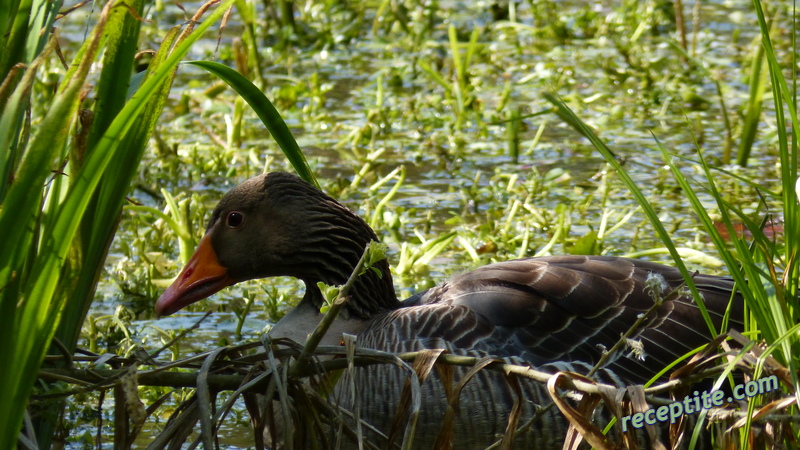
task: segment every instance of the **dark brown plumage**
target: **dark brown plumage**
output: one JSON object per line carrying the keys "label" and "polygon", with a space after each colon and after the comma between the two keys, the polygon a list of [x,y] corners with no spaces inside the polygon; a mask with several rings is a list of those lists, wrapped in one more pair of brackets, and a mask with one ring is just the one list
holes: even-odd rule
{"label": "dark brown plumage", "polygon": [[[402,351],[442,347],[453,353],[494,356],[555,371],[565,369],[586,373],[635,321],[654,304],[647,283],[659,286],[665,296],[684,282],[678,269],[645,261],[601,256],[555,256],[508,261],[485,266],[454,278],[444,284],[399,302],[394,292],[388,264],[384,260],[377,265],[380,275],[371,271],[359,277],[329,343],[339,343],[342,331],[358,335],[358,345],[369,348]],[[229,192],[215,209],[196,254],[156,304],[157,315],[170,314],[229,285],[243,280],[283,275],[299,278],[306,283],[306,294],[298,306],[274,327],[272,334],[302,339],[319,323],[322,298],[316,283],[344,284],[368,242],[378,237],[362,219],[322,192],[292,174],[272,173],[250,179]],[[643,383],[680,356],[710,340],[711,335],[694,301],[685,293],[668,299],[635,338],[643,345],[644,360],[625,351],[613,356],[598,376],[616,384]],[[492,443],[503,430],[514,397],[500,375],[482,374],[463,392],[455,448],[478,448]],[[387,432],[404,375],[385,369],[375,369],[359,383],[359,390],[376,394],[364,401],[363,416]],[[694,278],[718,333],[731,299],[731,326],[741,328],[742,297],[731,294],[733,283],[727,278],[699,275]],[[423,448],[434,441],[446,403],[441,387],[429,381],[424,388],[426,399],[418,431]],[[548,447],[551,437],[540,434],[555,430],[563,436],[564,420],[553,412],[545,419],[548,424],[519,437],[520,449],[533,445]],[[534,405],[546,397],[541,386],[526,382],[524,414],[532,415]]]}

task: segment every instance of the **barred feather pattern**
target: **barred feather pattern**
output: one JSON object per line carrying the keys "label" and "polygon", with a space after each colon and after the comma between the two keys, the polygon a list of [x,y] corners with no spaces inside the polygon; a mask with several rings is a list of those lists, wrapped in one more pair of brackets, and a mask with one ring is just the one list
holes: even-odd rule
{"label": "barred feather pattern", "polygon": [[[553,373],[563,370],[586,374],[600,358],[604,349],[610,349],[639,317],[653,306],[653,298],[645,292],[646,280],[653,272],[663,277],[666,300],[635,336],[641,342],[645,352],[644,359],[621,353],[595,375],[595,380],[620,387],[649,380],[661,368],[710,339],[708,328],[699,316],[698,307],[687,294],[670,295],[670,291],[681,287],[683,279],[677,269],[638,260],[591,256],[562,256],[518,260],[490,265],[459,276],[444,284],[404,301],[401,307],[376,317],[358,337],[360,346],[394,352],[444,348],[451,354],[500,357],[509,362]],[[462,391],[453,437],[454,448],[484,448],[502,437],[516,396],[501,374],[483,369]],[[384,365],[357,370],[356,389],[360,397],[362,417],[386,433],[391,427],[406,374],[395,367]],[[424,449],[437,439],[448,404],[439,376],[435,372],[422,386],[423,406],[417,427],[417,438]],[[555,409],[544,414],[534,425],[515,437],[514,448],[560,448],[568,425]],[[715,328],[719,329],[731,294],[732,282],[724,278],[695,276]],[[522,386],[524,400],[520,424],[532,417],[538,405],[548,405],[551,401],[542,383],[523,379]],[[350,399],[347,383],[339,383],[341,399]],[[734,308],[731,317],[741,317],[741,311]],[[456,369],[456,381],[467,369]],[[638,438],[647,446],[645,436],[640,432]]]}
{"label": "barred feather pattern", "polygon": [[[665,301],[632,337],[642,343],[643,359],[626,350],[611,356],[597,377],[617,385],[644,382],[681,355],[708,342],[712,335],[694,300],[686,293],[669,294],[684,283],[679,270],[647,261],[603,256],[555,256],[521,259],[488,265],[458,276],[443,284],[401,302],[397,301],[387,262],[378,263],[379,274],[369,270],[356,281],[344,312],[345,318],[359,320],[357,343],[362,347],[392,351],[407,351],[439,347],[452,353],[499,357],[515,363],[553,370],[567,369],[586,374],[654,302],[647,279],[656,275]],[[365,221],[330,197],[295,176],[283,173],[271,173],[248,180],[225,196],[213,214],[208,229],[216,253],[232,278],[242,280],[282,275],[303,279],[308,290],[300,305],[317,312],[323,300],[315,284],[320,281],[332,285],[345,283],[368,242],[378,238]],[[454,448],[477,448],[501,436],[514,398],[502,376],[485,370],[468,384],[462,396],[454,435],[463,437]],[[355,388],[364,395],[363,416],[387,432],[406,376],[392,367],[363,368]],[[743,300],[733,292],[733,282],[726,278],[698,275],[692,278],[701,293],[714,329],[721,332],[725,311],[729,309],[729,328],[742,329]],[[420,441],[430,446],[437,434],[446,405],[443,389],[434,379],[423,386],[424,405],[419,422]],[[556,448],[567,427],[562,416],[552,412],[520,440],[520,448]],[[523,421],[532,414],[537,404],[550,403],[542,385],[526,381]],[[232,211],[243,211],[250,226],[228,231],[219,223]],[[317,323],[283,323],[304,316],[289,314],[279,325],[300,330],[299,335],[311,331]]]}
{"label": "barred feather pattern", "polygon": [[[459,396],[459,405],[452,432],[452,449],[484,449],[503,437],[517,395],[509,385],[502,373],[486,369],[479,371],[466,385]],[[356,369],[355,388],[358,396],[360,417],[387,435],[390,431],[396,414],[402,391],[408,373],[392,365],[383,364]],[[438,373],[435,369],[421,387],[422,404],[415,431],[414,448],[423,449],[431,448],[441,431],[448,404],[444,388]],[[515,434],[512,449],[560,449],[568,423],[555,407],[541,414],[530,426]],[[520,378],[522,408],[518,426],[527,422],[535,413],[538,407],[550,404],[551,400],[543,383]],[[348,381],[340,379],[335,394],[335,403],[353,411]],[[571,370],[583,372],[590,370],[587,365],[579,362],[572,364],[544,365],[538,369],[546,371]],[[621,380],[612,373],[602,370],[598,377],[604,381],[620,385]],[[487,356],[484,352],[453,349],[452,354],[479,357]],[[454,371],[454,385],[464,376],[469,368],[457,367]],[[419,346],[396,346],[391,349],[398,352],[420,350]],[[527,365],[525,361],[518,358],[504,358],[507,363]],[[383,445],[383,441],[372,434],[366,433],[368,440]],[[402,441],[405,428],[401,428],[399,436],[394,443],[398,444]]]}
{"label": "barred feather pattern", "polygon": [[[370,241],[379,241],[374,231],[358,216],[338,202],[296,176],[281,172],[275,172],[253,178],[235,187],[223,198],[213,212],[207,228],[220,260],[231,274],[242,280],[284,275],[302,279],[307,286],[306,299],[319,308],[323,302],[317,286],[319,281],[332,286],[344,284]],[[347,310],[356,317],[368,319],[385,310],[397,308],[399,304],[391,279],[388,262],[384,260],[374,264],[380,273],[370,271],[361,276],[350,292],[352,299]],[[219,222],[231,211],[241,212],[258,225],[235,235],[222,232]]]}
{"label": "barred feather pattern", "polygon": [[[663,277],[667,299],[635,336],[641,343],[645,354],[643,359],[630,354],[617,354],[595,376],[596,380],[619,387],[647,381],[662,368],[710,339],[710,333],[691,297],[685,293],[671,296],[670,292],[681,287],[683,279],[677,269],[639,260],[593,256],[560,256],[517,260],[489,265],[457,277],[442,285],[408,299],[399,308],[376,317],[357,338],[361,346],[395,352],[418,350],[424,348],[444,348],[454,354],[500,357],[511,363],[532,366],[549,373],[564,370],[585,374],[598,362],[604,351],[611,348],[639,317],[652,307],[654,300],[645,290],[647,277],[654,273]],[[501,438],[515,397],[502,375],[483,370],[462,392],[454,437],[454,448],[483,448]],[[362,397],[362,416],[374,421],[382,430],[389,430],[403,382],[403,373],[392,366],[361,369],[356,386]],[[424,402],[417,432],[422,442],[432,443],[438,434],[446,407],[445,394],[436,374],[422,386]],[[514,448],[560,448],[567,425],[559,413],[550,410],[532,427],[515,437]],[[718,330],[731,295],[732,281],[720,277],[694,276],[713,323]],[[547,405],[550,399],[542,383],[526,380],[522,384],[525,400],[520,424],[532,417],[536,405]],[[740,302],[734,302],[730,317],[741,317]],[[734,320],[730,326],[741,327],[742,323]]]}
{"label": "barred feather pattern", "polygon": [[[399,308],[373,320],[362,333],[361,344],[373,348],[384,342],[415,341],[424,344],[431,340],[445,341],[456,348],[480,350],[501,357],[518,357],[535,366],[557,361],[574,362],[579,361],[593,365],[626,333],[639,317],[653,307],[654,299],[646,290],[647,276],[660,275],[665,285],[664,302],[633,337],[641,342],[644,353],[643,358],[620,353],[610,358],[608,367],[630,383],[644,383],[660,369],[710,340],[711,333],[689,291],[671,295],[671,291],[682,287],[683,279],[678,269],[641,260],[599,256],[553,256],[508,261],[485,266],[456,277],[444,284],[405,300]],[[726,278],[698,275],[693,278],[701,294],[716,332],[720,333],[724,315],[732,294],[733,282]],[[742,300],[736,295],[731,307],[729,327],[742,329]]]}

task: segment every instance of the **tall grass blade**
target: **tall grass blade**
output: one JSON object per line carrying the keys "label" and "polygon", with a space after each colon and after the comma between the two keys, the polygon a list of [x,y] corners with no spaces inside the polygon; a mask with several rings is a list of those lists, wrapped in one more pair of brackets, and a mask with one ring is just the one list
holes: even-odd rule
{"label": "tall grass blade", "polygon": [[[15,17],[19,9],[21,1],[19,0],[9,0],[7,1],[0,2],[0,44],[2,44],[2,48],[6,48],[7,40],[9,36],[9,30],[13,22],[12,18]],[[1,76],[5,77],[6,72],[0,72]]]}
{"label": "tall grass blade", "polygon": [[253,109],[268,129],[300,177],[318,187],[319,186],[302,152],[287,125],[278,112],[261,90],[238,72],[228,67],[218,63],[209,61],[191,61],[187,63],[203,68],[223,80],[237,92]]}
{"label": "tall grass blade", "polygon": [[766,74],[763,70],[764,52],[763,47],[759,46],[751,64],[750,77],[749,93],[741,137],[736,163],[741,166],[746,166],[750,155],[757,131],[762,110],[763,96],[766,89]]}
{"label": "tall grass blade", "polygon": [[682,274],[698,305],[705,322],[714,336],[719,332],[715,329],[700,295],[669,234],[659,219],[657,214],[650,203],[638,187],[636,183],[625,170],[619,162],[614,154],[596,134],[582,121],[575,114],[561,99],[550,93],[545,93],[545,98],[555,106],[556,114],[563,120],[591,142],[597,151],[605,158],[607,162],[614,170],[632,194],[655,230],[657,235],[669,252],[678,268]]}
{"label": "tall grass blade", "polygon": [[[62,293],[68,298],[61,324],[56,336],[69,349],[75,349],[81,326],[94,296],[96,281],[117,228],[116,224],[129,186],[145,150],[147,142],[160,115],[165,99],[168,94],[176,67],[172,67],[166,78],[147,102],[140,118],[119,143],[116,151],[118,156],[110,161],[84,217],[76,243],[80,246],[80,259],[72,261],[76,274],[77,281],[69,287],[69,291]],[[97,111],[105,110],[113,119],[124,106],[127,95],[127,85],[119,82],[116,91],[107,91],[107,96],[117,98],[97,105]],[[159,50],[151,61],[147,72],[148,76],[161,67],[181,29],[177,27],[167,33]],[[90,152],[96,151],[96,145],[112,122],[107,120],[105,126],[95,121],[93,130],[98,136],[89,139],[96,143],[88,147]],[[111,79],[124,75],[130,80],[132,71],[116,69],[103,74]],[[129,34],[128,42],[121,45],[128,46],[139,38]],[[127,20],[139,21],[128,14]],[[133,60],[134,53],[128,53],[129,59]],[[127,61],[121,65],[130,67]]]}
{"label": "tall grass blade", "polygon": [[5,180],[0,185],[0,205],[4,202],[9,184],[5,181],[10,179],[11,172],[17,167],[19,158],[18,139],[25,112],[28,106],[30,93],[35,81],[35,76],[39,67],[55,48],[56,41],[52,40],[49,46],[29,66],[19,83],[10,95],[0,116],[0,180]]}
{"label": "tall grass blade", "polygon": [[[797,90],[789,88],[775,53],[761,1],[754,0],[754,6],[760,27],[762,42],[768,65],[772,90],[779,145],[783,213],[785,227],[782,260],[785,264],[782,279],[774,281],[775,293],[765,298],[767,304],[761,306],[766,314],[771,313],[772,317],[764,317],[766,323],[758,325],[773,328],[777,335],[766,339],[770,343],[777,343],[779,338],[783,362],[788,366],[794,386],[794,393],[800,405],[800,379],[797,374],[800,369],[800,345],[797,334],[792,334],[790,339],[782,339],[800,318],[800,313],[797,309],[798,287],[800,283],[800,225],[800,209],[797,192],[794,188],[798,180],[798,135]],[[791,42],[791,55],[797,54],[796,39],[793,35]],[[793,78],[793,87],[797,85],[797,73],[794,66],[791,71]],[[793,31],[796,31],[796,17],[793,13]],[[749,417],[745,430],[750,428]]]}
{"label": "tall grass blade", "polygon": [[0,38],[3,45],[3,51],[0,55],[0,76],[5,77],[14,65],[24,60],[24,54],[26,42],[28,38],[28,27],[29,19],[34,3],[32,0],[24,0],[18,1],[12,0],[8,2],[0,2],[0,14],[4,14],[0,18],[4,20],[0,25]]}
{"label": "tall grass blade", "polygon": [[[23,158],[0,214],[0,225],[8,239],[0,241],[0,286],[11,288],[0,291],[3,326],[0,332],[0,359],[13,362],[13,367],[0,371],[0,389],[9,394],[0,398],[0,448],[11,448],[16,440],[24,408],[37,371],[60,318],[65,298],[57,295],[64,263],[82,218],[111,161],[121,157],[125,148],[122,144],[130,130],[138,126],[152,96],[163,89],[177,65],[192,45],[209,27],[220,19],[234,0],[225,0],[185,39],[178,44],[160,67],[154,71],[109,125],[92,150],[87,152],[83,167],[73,175],[72,183],[62,200],[48,208],[55,213],[48,216],[41,230],[37,231],[38,213],[45,178],[50,172],[51,164],[62,151],[71,122],[76,113],[85,77],[93,63],[112,7],[119,3],[110,2],[104,8],[89,40],[76,59],[72,76],[66,78],[65,87],[59,90],[51,108],[38,126],[37,132]],[[32,242],[40,247],[29,247]]]}
{"label": "tall grass blade", "polygon": [[[12,285],[16,289],[3,289],[2,296],[3,327],[0,331],[0,359],[13,362],[13,368],[0,371],[0,389],[8,394],[0,397],[0,448],[12,448],[21,424],[23,410],[37,370],[54,330],[51,322],[58,318],[57,312],[52,312],[51,295],[38,295],[42,292],[34,287],[37,268],[48,258],[53,266],[61,262],[43,248],[38,253],[28,246],[32,244],[42,198],[42,188],[53,161],[64,147],[72,119],[77,111],[82,87],[94,56],[98,50],[103,31],[112,3],[109,3],[103,10],[93,33],[85,45],[87,58],[76,63],[76,76],[66,79],[64,87],[56,96],[49,110],[38,126],[37,131],[29,147],[23,156],[0,213],[0,227],[5,235],[0,245],[0,288]],[[43,245],[53,246],[51,236],[44,238]],[[36,260],[32,263],[24,261],[29,255]],[[59,278],[56,274],[50,279],[51,284]]]}
{"label": "tall grass blade", "polygon": [[63,0],[34,0],[29,19],[29,33],[25,41],[25,53],[23,61],[28,62],[32,61],[42,50],[48,42],[50,34],[49,32],[42,32],[43,30],[48,31],[52,29],[56,17],[63,4]]}

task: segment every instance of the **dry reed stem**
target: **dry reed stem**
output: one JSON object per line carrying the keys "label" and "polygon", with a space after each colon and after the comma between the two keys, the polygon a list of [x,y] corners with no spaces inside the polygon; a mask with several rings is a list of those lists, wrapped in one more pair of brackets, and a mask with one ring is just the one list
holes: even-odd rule
{"label": "dry reed stem", "polygon": [[[702,379],[725,373],[727,364],[734,364],[739,371],[752,375],[759,360],[764,359],[764,374],[777,374],[785,386],[790,389],[788,370],[772,357],[763,358],[763,349],[737,333],[732,333],[733,340],[726,342],[722,335],[696,356],[669,381],[646,388],[637,388],[641,396],[631,412],[619,408],[620,400],[631,395],[623,389],[571,374],[543,372],[527,366],[510,364],[498,359],[457,356],[442,353],[434,356],[429,352],[392,353],[349,346],[319,346],[313,356],[334,356],[334,359],[308,364],[303,372],[290,377],[288,366],[280,362],[297,358],[302,352],[302,345],[283,339],[268,342],[267,353],[243,354],[265,344],[250,343],[220,348],[172,362],[162,361],[146,356],[147,363],[138,359],[103,355],[80,354],[73,356],[73,368],[44,368],[39,372],[42,379],[67,381],[80,387],[62,395],[112,388],[131,367],[137,367],[136,383],[141,386],[198,387],[198,395],[182,405],[169,421],[162,435],[152,444],[152,448],[163,448],[171,441],[187,438],[181,429],[201,420],[202,440],[208,444],[208,430],[214,435],[238,396],[247,393],[265,394],[280,401],[287,415],[284,420],[292,421],[288,414],[291,399],[302,390],[307,407],[316,409],[316,421],[324,421],[330,417],[350,417],[357,424],[353,429],[344,425],[341,432],[355,442],[365,439],[358,428],[370,426],[357,419],[357,414],[351,414],[298,386],[308,386],[302,380],[327,374],[343,369],[380,364],[392,364],[406,370],[411,388],[412,411],[419,403],[420,383],[435,365],[445,385],[452,377],[445,376],[453,365],[473,368],[453,388],[445,388],[450,406],[440,437],[445,443],[448,436],[447,426],[457,410],[458,394],[470,377],[483,370],[499,371],[510,377],[526,378],[543,383],[553,379],[559,389],[576,393],[604,404],[613,416],[635,412],[647,405],[655,406],[671,404],[675,399],[662,396]],[[780,430],[780,423],[798,420],[798,416],[785,412],[796,402],[793,393],[786,395],[765,397],[765,404],[755,409],[754,422],[767,424]],[[727,432],[741,428],[748,412],[724,407],[710,409],[707,418],[730,424]],[[213,394],[223,391],[233,391],[226,402],[214,413]],[[584,407],[571,417],[585,425],[579,417],[590,418],[592,408]],[[410,446],[413,425],[407,423],[403,446]],[[121,368],[117,369],[89,369],[97,361]],[[587,426],[578,427],[584,437],[588,429],[596,439],[602,439]],[[729,348],[731,342],[745,345],[742,350]],[[415,370],[412,366],[413,361],[426,361]],[[719,364],[720,357],[729,359],[733,363]],[[171,371],[165,368],[188,370],[192,373]],[[526,427],[513,424],[517,432]],[[505,435],[510,436],[514,431],[509,428]]]}

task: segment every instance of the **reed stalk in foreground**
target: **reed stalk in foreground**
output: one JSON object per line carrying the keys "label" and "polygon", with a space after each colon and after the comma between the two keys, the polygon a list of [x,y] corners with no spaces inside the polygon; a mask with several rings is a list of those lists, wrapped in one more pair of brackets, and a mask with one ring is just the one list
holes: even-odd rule
{"label": "reed stalk in foreground", "polygon": [[[63,349],[71,352],[94,292],[97,276],[115,230],[122,202],[162,108],[177,65],[198,38],[222,17],[234,0],[213,1],[202,7],[197,19],[212,9],[200,24],[169,33],[139,88],[128,98],[128,84],[119,80],[130,80],[133,55],[138,44],[138,29],[143,2],[118,0],[105,4],[87,40],[77,53],[50,104],[40,109],[46,111],[29,137],[23,120],[29,109],[37,71],[44,59],[52,57],[52,47],[48,47],[31,62],[20,80],[17,72],[5,64],[1,94],[10,100],[0,116],[0,171],[4,176],[0,196],[0,227],[5,235],[0,246],[0,359],[9,362],[0,373],[0,390],[8,394],[0,397],[0,448],[11,448],[17,442],[30,390],[51,340],[57,335]],[[83,139],[70,139],[69,132],[78,120],[87,74],[102,54],[103,61],[94,113],[95,121],[82,119]],[[12,42],[36,41],[41,29],[50,30],[50,22],[44,19],[42,28],[29,30],[15,22],[8,39]],[[16,3],[18,18],[32,11],[57,12],[60,2]],[[43,32],[44,41],[54,43],[55,36]],[[35,439],[29,434],[22,439]]]}
{"label": "reed stalk in foreground", "polygon": [[[770,355],[789,369],[791,387],[786,390],[800,402],[800,381],[797,376],[800,365],[800,310],[796,309],[800,279],[800,210],[798,204],[798,148],[797,73],[792,71],[791,83],[787,82],[776,57],[770,30],[760,1],[756,0],[754,4],[760,25],[762,44],[769,72],[769,85],[772,90],[780,161],[780,192],[773,192],[749,180],[739,180],[757,187],[770,201],[781,205],[780,216],[747,213],[729,202],[719,187],[726,172],[714,166],[705,158],[700,145],[696,145],[697,155],[693,162],[700,168],[705,178],[699,183],[687,177],[682,169],[683,163],[654,137],[655,144],[684,194],[744,297],[750,316],[748,335],[753,340],[763,339],[768,347],[759,359],[759,368]],[[686,271],[674,245],[646,197],[602,140],[558,97],[547,93],[547,98],[556,108],[556,113],[589,141],[615,170],[637,200],[659,236],[681,270]],[[700,193],[709,194],[715,203],[730,242],[722,235],[709,214],[708,207],[700,199]],[[739,445],[746,449],[756,402],[749,402],[749,415],[743,419]],[[777,239],[763,229],[782,218],[784,229]],[[749,131],[741,136],[749,150],[754,138]],[[696,441],[704,424],[700,420],[691,439]],[[788,44],[793,54],[798,54],[795,40]],[[690,275],[685,271],[687,285],[693,288]],[[736,228],[738,223],[744,224],[747,234]],[[792,434],[797,438],[800,430],[793,430]],[[703,300],[696,296],[699,305]]]}

